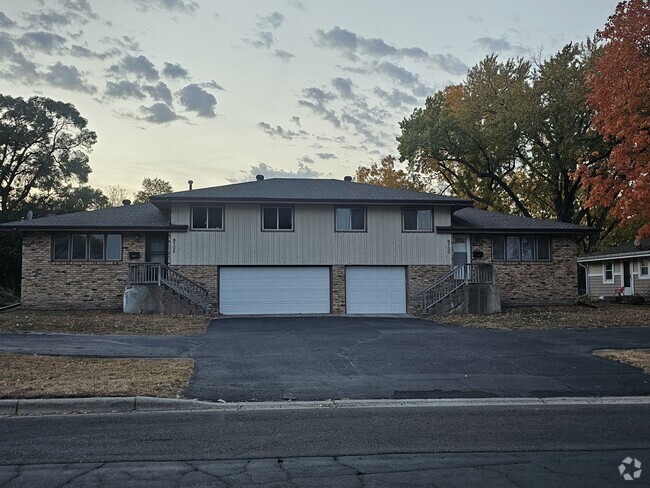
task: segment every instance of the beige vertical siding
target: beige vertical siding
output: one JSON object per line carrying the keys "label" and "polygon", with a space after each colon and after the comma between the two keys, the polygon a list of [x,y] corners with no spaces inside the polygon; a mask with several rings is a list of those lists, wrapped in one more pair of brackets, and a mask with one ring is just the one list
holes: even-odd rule
{"label": "beige vertical siding", "polygon": [[[449,235],[433,233],[403,233],[401,208],[397,206],[371,206],[367,208],[367,232],[335,232],[335,207],[331,205],[296,205],[294,213],[294,232],[261,232],[261,206],[252,205],[226,205],[224,209],[225,224],[223,232],[213,231],[191,231],[171,234],[171,265],[217,264],[222,265],[402,265],[431,264],[450,265]],[[190,224],[190,205],[175,205],[172,210],[172,224]],[[434,225],[449,226],[451,219],[449,207],[441,207],[434,210]]]}

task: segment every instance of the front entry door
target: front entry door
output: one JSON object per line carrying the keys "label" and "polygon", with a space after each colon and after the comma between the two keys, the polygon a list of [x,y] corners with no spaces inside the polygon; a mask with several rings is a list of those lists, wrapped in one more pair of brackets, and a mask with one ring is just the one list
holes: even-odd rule
{"label": "front entry door", "polygon": [[[452,237],[452,264],[453,268],[470,263],[470,240],[469,236],[463,236],[457,235]],[[464,279],[465,277],[465,269],[460,269],[457,278]]]}
{"label": "front entry door", "polygon": [[631,273],[631,261],[623,261],[622,264],[623,270],[621,278],[622,282],[621,283],[623,290],[624,295],[634,295],[633,283]]}
{"label": "front entry door", "polygon": [[148,234],[146,238],[146,262],[167,264],[167,234]]}

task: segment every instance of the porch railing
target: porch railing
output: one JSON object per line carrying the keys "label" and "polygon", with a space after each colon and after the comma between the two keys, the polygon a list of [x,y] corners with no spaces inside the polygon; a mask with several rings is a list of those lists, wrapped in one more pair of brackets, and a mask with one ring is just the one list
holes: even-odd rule
{"label": "porch railing", "polygon": [[492,264],[484,263],[478,264],[464,264],[456,267],[420,292],[423,306],[423,312],[426,312],[445,298],[468,283],[494,283],[494,268]]}
{"label": "porch railing", "polygon": [[129,268],[128,285],[151,285],[164,286],[178,293],[200,307],[206,313],[210,313],[210,304],[209,293],[206,288],[166,265],[162,263],[130,263]]}

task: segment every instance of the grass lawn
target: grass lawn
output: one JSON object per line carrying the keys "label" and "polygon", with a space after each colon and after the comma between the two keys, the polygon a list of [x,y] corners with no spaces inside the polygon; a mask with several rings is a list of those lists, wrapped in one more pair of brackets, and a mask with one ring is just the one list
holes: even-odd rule
{"label": "grass lawn", "polygon": [[644,373],[650,375],[650,349],[637,349],[621,350],[606,349],[594,351],[594,355],[634,366],[642,369]]}
{"label": "grass lawn", "polygon": [[134,396],[177,397],[187,385],[194,365],[194,360],[188,359],[113,359],[26,355],[0,354],[0,398],[96,397],[101,396]]}
{"label": "grass lawn", "polygon": [[0,332],[44,332],[67,333],[104,334],[163,335],[177,335],[200,334],[205,332],[210,319],[204,316],[170,315],[138,315],[126,314],[116,311],[35,311],[27,310],[17,307],[0,313]]}
{"label": "grass lawn", "polygon": [[468,327],[503,329],[551,329],[574,328],[614,327],[629,326],[650,326],[650,306],[609,303],[597,303],[594,309],[586,306],[526,307],[507,309],[500,314],[486,315],[444,315],[432,316],[431,319],[444,324],[470,326]]}

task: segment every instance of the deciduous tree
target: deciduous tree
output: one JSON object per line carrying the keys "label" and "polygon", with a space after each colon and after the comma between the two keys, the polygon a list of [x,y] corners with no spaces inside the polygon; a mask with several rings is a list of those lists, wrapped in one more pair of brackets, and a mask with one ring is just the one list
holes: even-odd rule
{"label": "deciduous tree", "polygon": [[613,15],[609,18],[604,30],[598,33],[598,38],[604,42],[603,52],[590,75],[587,86],[591,89],[588,101],[595,113],[593,119],[594,125],[605,139],[614,143],[610,156],[597,165],[583,165],[577,173],[578,178],[583,178],[590,189],[589,205],[613,205],[613,215],[624,221],[631,220],[643,223],[638,232],[639,237],[650,237],[650,2],[646,0],[627,0],[619,3]]}
{"label": "deciduous tree", "polygon": [[402,188],[415,191],[426,191],[426,185],[417,174],[408,173],[402,169],[395,168],[396,160],[394,156],[390,155],[382,159],[380,163],[374,163],[367,167],[363,166],[359,166],[356,171],[355,178],[357,182],[396,188]]}
{"label": "deciduous tree", "polygon": [[169,193],[173,191],[171,184],[167,181],[157,177],[151,178],[145,177],[142,182],[141,190],[135,194],[135,203],[144,203],[148,201],[151,196]]}

